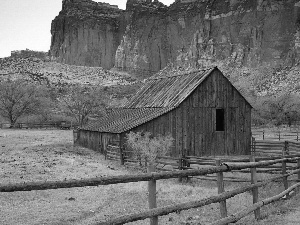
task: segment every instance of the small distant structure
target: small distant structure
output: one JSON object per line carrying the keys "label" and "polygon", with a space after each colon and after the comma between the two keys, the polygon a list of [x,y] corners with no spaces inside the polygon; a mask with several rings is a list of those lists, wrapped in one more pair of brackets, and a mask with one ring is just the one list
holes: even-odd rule
{"label": "small distant structure", "polygon": [[117,5],[110,5],[109,3],[101,2],[97,2],[90,0],[63,0],[62,2],[63,10],[67,4],[75,4],[89,6],[97,6],[105,8],[116,9],[120,10],[119,9]]}
{"label": "small distant structure", "polygon": [[28,49],[24,49],[26,50],[17,50],[11,51],[11,57],[18,58],[26,58],[33,57],[43,59],[47,58],[48,53],[47,52],[39,51],[35,51]]}
{"label": "small distant structure", "polygon": [[154,136],[160,134],[162,135],[171,134],[175,141],[169,156],[176,157],[182,154],[193,156],[243,155],[250,154],[251,132],[251,111],[252,107],[249,103],[224,75],[217,67],[207,69],[189,72],[167,72],[152,77],[147,80],[141,88],[123,108],[111,109],[107,116],[98,121],[94,121],[78,130],[78,144],[104,153],[109,143],[119,143],[121,148],[126,148],[126,134],[132,131],[151,132]]}
{"label": "small distant structure", "polygon": [[114,9],[118,9],[120,8],[116,5],[111,5],[108,3],[102,2],[98,2],[98,6],[110,8]]}
{"label": "small distant structure", "polygon": [[184,3],[190,3],[198,1],[199,0],[180,0],[180,3],[186,4]]}

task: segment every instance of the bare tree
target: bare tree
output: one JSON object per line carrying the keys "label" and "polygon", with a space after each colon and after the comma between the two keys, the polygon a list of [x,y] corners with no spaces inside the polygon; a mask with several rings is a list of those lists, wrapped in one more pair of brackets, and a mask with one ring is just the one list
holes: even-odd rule
{"label": "bare tree", "polygon": [[81,126],[85,124],[89,116],[99,116],[105,114],[105,105],[106,99],[104,94],[102,90],[98,88],[84,88],[77,86],[78,87],[73,87],[63,96],[59,99],[62,105],[62,109],[65,113],[74,117],[79,124]]}
{"label": "bare tree", "polygon": [[39,111],[41,106],[40,95],[39,89],[35,85],[31,84],[26,81],[22,80],[17,80],[13,81],[9,80],[0,82],[0,115],[4,118],[8,119],[13,126],[20,117],[25,115],[34,114]]}

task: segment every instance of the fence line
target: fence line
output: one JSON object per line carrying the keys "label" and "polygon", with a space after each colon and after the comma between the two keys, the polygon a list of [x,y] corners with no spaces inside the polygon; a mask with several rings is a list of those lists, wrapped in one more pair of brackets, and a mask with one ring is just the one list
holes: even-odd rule
{"label": "fence line", "polygon": [[[197,176],[216,173],[219,172],[226,172],[234,170],[237,170],[262,166],[272,165],[277,163],[281,163],[292,159],[286,158],[274,160],[243,164],[224,165],[217,167],[211,167],[207,168],[186,170],[180,171],[164,172],[147,174],[127,175],[123,175],[107,177],[103,177],[75,180],[57,181],[35,182],[11,184],[4,185],[0,184],[0,192],[8,192],[23,191],[40,190],[53,189],[77,187],[92,186],[106,185],[122,183],[126,183],[144,181],[157,180],[174,178],[192,176]],[[300,159],[300,154],[298,158],[296,155],[293,159],[296,160]]]}
{"label": "fence line", "polygon": [[[217,173],[219,173],[218,185],[220,194],[196,201],[150,209],[143,212],[123,216],[104,222],[97,222],[92,225],[105,224],[122,224],[148,218],[153,218],[175,212],[199,207],[213,203],[220,202],[224,205],[221,209],[221,216],[223,217],[227,216],[226,207],[226,199],[230,198],[238,194],[263,186],[272,181],[280,179],[286,179],[289,175],[298,174],[298,179],[300,179],[300,168],[289,173],[286,173],[286,163],[292,160],[297,160],[298,164],[300,164],[300,155],[296,155],[280,159],[266,161],[243,163],[222,164],[219,160],[216,162],[217,166],[195,170],[194,169],[188,170],[169,172],[141,174],[137,175],[127,175],[76,180],[44,182],[22,183],[16,184],[0,185],[0,192],[24,191],[39,190],[76,187],[90,186],[107,185],[112,184],[133,182],[146,181],[152,182],[152,185],[147,186],[149,189],[153,188],[156,189],[154,180],[203,175]],[[282,163],[282,175],[275,177],[263,182],[256,182],[254,178],[252,184],[230,191],[225,192],[222,188],[223,180],[221,173],[235,170],[239,170],[249,168],[257,168],[263,166],[273,165],[278,163]],[[255,177],[255,170],[252,170],[252,176]],[[284,184],[285,190],[289,188]],[[149,194],[153,191],[148,189]]]}
{"label": "fence line", "polygon": [[249,191],[250,191],[254,188],[262,187],[274,180],[281,179],[286,176],[289,176],[299,171],[295,171],[295,172],[283,175],[261,182],[249,185],[235,189],[231,191],[227,191],[222,193],[215,196],[212,196],[196,201],[187,202],[174,205],[167,206],[149,210],[142,212],[121,216],[117,218],[104,222],[97,222],[89,225],[119,225],[130,222],[141,220],[155,216],[163,216],[172,213],[190,209],[193,208],[197,208],[214,203],[217,203],[233,197],[236,195]]}
{"label": "fence line", "polygon": [[300,186],[300,183],[296,183],[298,184],[295,184],[289,188],[277,195],[260,201],[254,204],[250,207],[246,209],[227,217],[219,220],[210,224],[211,225],[226,225],[230,223],[234,223],[246,216],[252,212],[264,206],[281,199],[282,198],[286,196],[295,189]]}
{"label": "fence line", "polygon": [[288,140],[300,141],[300,131],[276,131],[268,132],[264,130],[252,130],[252,136],[256,138],[256,139],[267,140],[281,141]]}
{"label": "fence line", "polygon": [[[161,157],[156,160],[157,168],[158,171],[171,171],[192,169],[198,167],[214,166],[216,157],[220,159],[226,163],[230,162],[234,163],[249,162],[249,155],[239,156],[232,156],[228,157],[224,156],[207,157],[203,156],[202,157],[181,155],[177,158],[171,157]],[[279,159],[285,154],[287,158],[290,154],[294,155],[300,153],[300,143],[287,141],[277,142],[279,141],[258,141],[253,138],[252,145],[252,154],[254,154],[256,158],[256,161]],[[111,160],[120,161],[121,165],[146,167],[146,162],[139,158],[132,158],[132,152],[128,150],[121,150],[119,146],[113,146],[109,145],[106,152],[106,158],[109,158]],[[260,168],[256,171],[259,173],[266,173],[275,174],[281,171],[281,166],[266,166],[269,168]],[[223,179],[227,181],[237,182],[239,181],[244,182],[248,182],[249,180],[242,179],[238,179],[234,177],[227,177]],[[216,175],[214,178],[206,176],[207,177],[201,177],[201,179],[212,180],[216,179]],[[287,169],[292,169],[295,167],[287,164]],[[250,173],[250,170],[239,171],[245,173]]]}
{"label": "fence line", "polygon": [[50,122],[46,123],[16,123],[13,125],[9,123],[2,123],[0,124],[0,128],[8,128],[25,129],[45,129],[50,128],[67,129],[71,129],[77,127],[78,127],[78,125],[77,123],[69,122]]}
{"label": "fence line", "polygon": [[[0,185],[0,192],[9,192],[39,190],[93,186],[145,181],[149,182],[148,189],[148,193],[152,193],[149,203],[150,209],[146,211],[134,214],[126,215],[106,221],[93,223],[93,225],[103,224],[122,224],[148,218],[153,218],[175,212],[192,208],[198,208],[213,203],[219,202],[220,206],[220,213],[223,219],[214,223],[219,224],[227,224],[229,220],[238,220],[240,216],[246,215],[254,211],[256,220],[260,218],[259,208],[269,201],[271,202],[282,198],[282,194],[263,201],[258,201],[258,188],[274,181],[282,180],[285,191],[284,193],[288,198],[288,193],[297,186],[288,187],[288,176],[296,174],[298,175],[297,181],[300,181],[300,151],[298,152],[300,145],[297,143],[287,142],[265,145],[269,147],[280,146],[280,148],[270,151],[260,150],[264,148],[259,148],[259,144],[267,144],[254,141],[252,147],[252,155],[247,160],[244,155],[241,159],[232,159],[222,156],[222,160],[218,159],[216,160],[211,157],[180,156],[180,158],[162,157],[157,162],[170,166],[169,162],[179,170],[168,172],[154,172],[145,174],[131,175],[126,175],[107,177],[100,177],[78,180],[36,182]],[[200,176],[212,175],[217,174],[218,195],[195,201],[162,207],[156,208],[156,186],[155,181],[161,179],[180,178],[178,179]],[[236,215],[227,216],[226,199],[247,191],[252,191],[253,201],[254,205],[245,211],[240,212]],[[224,178],[223,173],[241,171],[249,173],[249,168],[251,173],[251,184],[231,191],[224,191]],[[121,164],[127,162],[126,153],[112,145],[106,152],[106,156],[110,157],[116,160],[120,160]],[[264,181],[258,182],[256,173],[257,174],[261,168],[283,173],[281,175]],[[194,165],[205,165],[214,165],[205,168],[195,169],[191,167]],[[297,163],[297,166],[291,166],[290,163]],[[135,162],[144,163],[140,159]],[[259,156],[256,160],[255,157],[259,152]],[[288,169],[293,171],[287,172]],[[280,162],[280,166],[276,165]]]}

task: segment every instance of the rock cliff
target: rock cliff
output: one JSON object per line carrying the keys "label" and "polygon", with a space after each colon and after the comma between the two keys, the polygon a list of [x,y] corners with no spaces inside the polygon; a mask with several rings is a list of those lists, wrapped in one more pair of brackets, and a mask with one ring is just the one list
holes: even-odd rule
{"label": "rock cliff", "polygon": [[56,18],[52,22],[51,30],[52,36],[50,52],[51,56],[57,57],[60,62],[70,64],[90,66],[100,66],[106,68],[110,68],[114,66],[114,59],[116,50],[120,42],[121,37],[120,26],[120,16],[122,12],[117,6],[112,6],[105,3],[97,3],[90,0],[64,0],[62,10]]}
{"label": "rock cliff", "polygon": [[165,67],[169,62],[184,67],[223,63],[227,65],[255,67],[259,65],[290,66],[298,63],[300,52],[300,0],[176,0],[171,6],[166,6],[157,0],[127,0],[127,7],[125,11],[104,3],[97,3],[90,0],[64,0],[62,12],[52,21],[52,40],[50,53],[60,61],[65,63],[90,66],[100,66],[107,69],[115,67],[125,70],[142,70],[155,72]]}

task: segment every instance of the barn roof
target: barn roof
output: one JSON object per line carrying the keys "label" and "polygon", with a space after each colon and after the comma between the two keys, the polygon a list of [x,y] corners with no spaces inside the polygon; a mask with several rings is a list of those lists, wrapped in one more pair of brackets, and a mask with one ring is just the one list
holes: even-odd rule
{"label": "barn roof", "polygon": [[107,116],[98,121],[94,121],[83,127],[80,129],[95,131],[113,133],[121,133],[147,122],[164,114],[179,106],[198,86],[213,70],[217,69],[216,67],[203,70],[199,70],[188,72],[181,71],[173,73],[165,72],[167,73],[162,72],[148,79],[144,84],[124,107],[116,109],[111,109]]}
{"label": "barn roof", "polygon": [[149,107],[153,108],[168,107],[176,107],[191,94],[192,91],[211,73],[214,68],[209,69],[200,71],[199,70],[190,72],[189,73],[183,72],[179,72],[172,74],[163,74],[155,77],[149,78],[136,94],[125,106],[127,108],[142,108]]}
{"label": "barn roof", "polygon": [[173,109],[170,107],[165,107],[163,108],[124,108],[110,109],[108,116],[104,117],[100,120],[96,121],[93,121],[81,129],[86,130],[111,133],[121,133],[151,120],[164,114]]}

